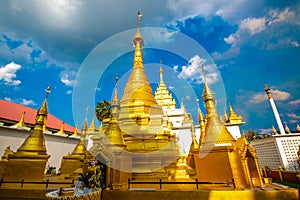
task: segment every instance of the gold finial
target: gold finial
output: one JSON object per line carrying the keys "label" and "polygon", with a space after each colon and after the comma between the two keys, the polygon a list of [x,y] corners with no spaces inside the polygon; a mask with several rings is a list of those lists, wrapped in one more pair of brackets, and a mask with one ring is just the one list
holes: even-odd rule
{"label": "gold finial", "polygon": [[277,131],[273,125],[272,127],[272,132],[275,134],[277,134]]}
{"label": "gold finial", "polygon": [[142,15],[140,11],[138,11],[138,27],[136,28],[140,29],[140,22]]}
{"label": "gold finial", "polygon": [[60,129],[59,132],[56,133],[60,134],[64,135],[65,134],[64,129],[64,123],[63,121]]}
{"label": "gold finial", "polygon": [[287,133],[291,133],[291,132],[288,126],[287,125],[286,123],[285,125],[285,130]]}
{"label": "gold finial", "polygon": [[21,117],[20,121],[18,122],[14,125],[12,126],[22,127],[26,127],[25,123],[24,122],[24,117],[26,113],[27,112],[23,111]]}
{"label": "gold finial", "polygon": [[215,99],[214,94],[209,87],[207,81],[205,72],[204,65],[202,65],[202,72],[204,84],[204,89],[202,97],[204,102],[208,101],[209,100],[213,100],[214,104],[215,103]]}
{"label": "gold finial", "polygon": [[137,31],[134,37],[133,41],[133,45],[136,46],[137,46],[138,43],[140,46],[143,46],[144,42],[140,32],[140,23],[142,15],[140,11],[138,11],[138,20]]}
{"label": "gold finial", "polygon": [[78,132],[77,131],[78,125],[76,124],[75,130],[73,134],[72,135],[73,137],[77,137],[78,136]]}
{"label": "gold finial", "polygon": [[49,85],[48,88],[45,90],[46,94],[46,99],[47,99],[49,94],[51,91],[51,87]]}
{"label": "gold finial", "polygon": [[162,60],[160,60],[160,68],[159,72],[160,78],[160,84],[163,83],[163,73],[162,64]]}
{"label": "gold finial", "polygon": [[199,147],[199,145],[196,139],[195,129],[194,126],[193,122],[190,129],[191,131],[192,137],[192,141],[191,148],[194,149],[198,149]]}
{"label": "gold finial", "polygon": [[271,99],[272,97],[271,91],[267,84],[266,85],[265,83],[264,88],[268,97],[268,99]]}
{"label": "gold finial", "polygon": [[118,74],[116,74],[115,77],[115,85],[117,85],[118,81]]}
{"label": "gold finial", "polygon": [[296,127],[297,131],[300,131],[300,127],[298,123]]}
{"label": "gold finial", "polygon": [[224,110],[224,122],[228,122],[229,120],[226,110]]}
{"label": "gold finial", "polygon": [[229,107],[229,117],[237,117],[237,116],[233,109],[231,105]]}

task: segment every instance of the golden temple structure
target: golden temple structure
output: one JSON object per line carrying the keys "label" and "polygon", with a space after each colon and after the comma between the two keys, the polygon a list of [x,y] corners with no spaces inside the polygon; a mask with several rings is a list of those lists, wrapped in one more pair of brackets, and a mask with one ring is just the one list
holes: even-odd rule
{"label": "golden temple structure", "polygon": [[[204,89],[202,97],[206,108],[206,115],[205,119],[200,110],[199,113],[199,122],[201,130],[200,145],[198,149],[196,145],[190,150],[189,161],[192,165],[195,168],[198,180],[203,181],[227,181],[234,179],[236,186],[236,188],[241,189],[257,187],[262,187],[263,183],[258,163],[258,159],[255,150],[248,142],[245,137],[241,137],[236,141],[229,132],[221,120],[216,111],[214,94],[208,86],[204,72],[204,67],[202,67],[204,79]],[[240,124],[241,118],[236,115],[230,106],[230,117],[236,119]]]}
{"label": "golden temple structure", "polygon": [[[81,129],[81,137],[72,152],[62,157],[60,171],[56,180],[75,179],[79,173],[86,174],[89,170],[89,164],[96,159],[102,165],[104,173],[106,190],[99,189],[93,194],[85,194],[81,196],[57,196],[57,191],[52,195],[46,195],[46,199],[123,199],[126,195],[126,199],[173,199],[177,198],[204,199],[233,199],[239,197],[247,199],[267,199],[271,197],[275,199],[289,199],[289,193],[295,200],[298,196],[298,191],[292,190],[281,191],[279,186],[270,187],[273,191],[261,190],[265,185],[262,179],[255,150],[249,143],[245,137],[235,137],[229,130],[229,126],[237,127],[243,123],[242,118],[234,112],[232,106],[229,107],[229,117],[225,113],[224,121],[220,119],[215,106],[215,97],[207,82],[203,67],[204,88],[202,98],[206,109],[204,115],[198,107],[198,118],[200,134],[197,140],[196,129],[190,114],[186,112],[182,101],[180,110],[176,110],[176,103],[163,80],[163,68],[159,69],[160,81],[154,95],[144,69],[142,49],[144,42],[140,30],[141,13],[139,11],[137,31],[133,38],[134,48],[132,71],[120,100],[118,94],[118,77],[116,76],[115,86],[111,101],[111,112],[108,118],[104,119],[98,130],[94,120],[89,127],[86,118]],[[48,112],[47,103],[50,87],[46,91],[46,97],[37,114],[34,129],[15,153],[8,146],[0,162],[0,176],[8,181],[19,181],[23,179],[27,181],[41,181],[44,177],[45,166],[50,156],[47,152],[43,133]],[[128,179],[135,181],[162,181],[177,183],[176,190],[156,191],[152,189],[145,194],[143,190],[137,191],[126,190],[129,186]],[[180,129],[180,125],[189,129],[191,140],[188,154],[183,154],[178,143],[178,136],[174,128]],[[198,191],[198,182],[213,183],[220,182],[224,185],[220,187],[209,183]],[[196,180],[197,190],[184,187],[182,182],[188,182],[194,184]],[[57,135],[65,135],[63,122]],[[24,112],[17,126],[24,126]],[[177,119],[173,113],[180,113],[180,123],[174,123]],[[77,129],[74,134],[69,137],[77,137]],[[233,183],[233,187],[228,186],[228,183]],[[88,143],[91,138],[94,144]]]}
{"label": "golden temple structure", "polygon": [[[175,108],[175,102],[168,90],[163,80],[163,71],[161,65],[159,70],[160,80],[154,96],[146,75],[143,64],[142,46],[144,42],[140,32],[140,23],[141,15],[139,12],[137,31],[132,41],[135,47],[132,71],[127,83],[121,100],[119,100],[117,89],[117,79],[111,102],[111,112],[110,117],[104,120],[104,126],[93,139],[92,153],[108,166],[107,186],[121,185],[126,183],[127,179],[142,180],[164,179],[177,181],[185,179],[189,180],[197,178],[201,181],[230,181],[234,178],[237,188],[244,188],[261,187],[263,184],[257,162],[257,157],[255,151],[243,137],[236,140],[226,128],[225,124],[240,125],[244,123],[241,116],[237,116],[230,105],[230,114],[222,122],[216,110],[214,94],[209,87],[204,74],[204,84],[203,99],[206,109],[206,116],[204,116],[199,108],[198,116],[201,135],[199,140],[196,139],[194,123],[186,111],[181,125],[188,124],[192,140],[188,156],[181,153],[177,141],[177,135],[172,130],[172,123],[168,118],[167,111]],[[185,110],[183,103],[181,107]]]}
{"label": "golden temple structure", "polygon": [[16,152],[9,151],[9,147],[6,151],[7,161],[0,163],[2,170],[0,170],[4,173],[0,175],[4,180],[9,181],[19,181],[23,179],[30,181],[39,181],[43,179],[45,170],[46,164],[50,156],[47,153],[43,132],[43,126],[48,114],[47,102],[50,91],[50,86],[46,91],[46,97],[42,105],[38,111],[36,116],[36,120],[33,131],[31,133],[25,140],[23,144],[20,146]]}
{"label": "golden temple structure", "polygon": [[141,15],[139,12],[138,17],[138,26],[137,31],[133,39],[133,43],[135,47],[132,71],[124,90],[121,100],[119,100],[117,89],[117,78],[116,85],[111,102],[111,113],[110,117],[104,120],[104,126],[101,132],[102,136],[94,136],[93,139],[94,144],[91,150],[93,155],[100,155],[105,161],[109,167],[109,172],[113,176],[108,176],[107,185],[112,185],[118,183],[126,183],[128,178],[139,179],[143,179],[174,178],[176,169],[176,161],[180,154],[179,147],[176,142],[176,135],[171,131],[167,125],[163,126],[163,115],[162,106],[158,104],[154,96],[145,72],[143,64],[142,47],[144,42],[140,32],[140,21]]}

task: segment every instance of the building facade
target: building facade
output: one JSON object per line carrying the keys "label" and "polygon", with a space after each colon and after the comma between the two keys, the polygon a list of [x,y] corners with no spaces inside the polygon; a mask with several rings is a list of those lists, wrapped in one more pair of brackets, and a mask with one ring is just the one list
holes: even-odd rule
{"label": "building facade", "polygon": [[286,170],[291,171],[299,171],[299,167],[297,162],[298,158],[297,151],[298,153],[300,142],[300,133],[293,133],[295,134],[273,135],[267,138],[251,140],[251,144],[256,150],[259,160],[258,160],[260,168],[267,167],[273,170],[278,170],[278,167],[281,166]]}

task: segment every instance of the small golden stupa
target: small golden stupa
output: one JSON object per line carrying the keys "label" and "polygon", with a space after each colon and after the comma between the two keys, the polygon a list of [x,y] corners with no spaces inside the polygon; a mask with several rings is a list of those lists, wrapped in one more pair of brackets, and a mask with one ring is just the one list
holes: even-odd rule
{"label": "small golden stupa", "polygon": [[[204,82],[204,91],[202,96],[206,109],[206,116],[205,118],[199,109],[199,122],[201,131],[201,135],[199,143],[200,145],[198,149],[192,146],[189,155],[189,163],[196,171],[196,175],[199,181],[211,181],[209,182],[231,181],[233,178],[237,189],[241,189],[257,187],[262,187],[263,185],[255,149],[249,144],[245,137],[241,137],[236,141],[226,128],[224,124],[220,119],[217,113],[215,105],[215,98],[214,94],[208,86],[204,72],[204,68],[203,66]],[[235,118],[235,123],[240,123],[241,119],[233,113],[232,107],[230,110],[230,116]]]}
{"label": "small golden stupa", "polygon": [[17,151],[13,153],[9,153],[7,156],[7,161],[5,164],[5,169],[2,177],[6,181],[20,181],[23,179],[26,181],[39,181],[43,180],[44,172],[46,164],[50,156],[47,154],[43,132],[43,128],[44,122],[47,117],[48,113],[47,105],[48,95],[50,92],[50,87],[46,90],[46,97],[42,105],[39,109],[37,113],[35,125],[33,130],[29,136],[25,140],[23,144],[19,147]]}

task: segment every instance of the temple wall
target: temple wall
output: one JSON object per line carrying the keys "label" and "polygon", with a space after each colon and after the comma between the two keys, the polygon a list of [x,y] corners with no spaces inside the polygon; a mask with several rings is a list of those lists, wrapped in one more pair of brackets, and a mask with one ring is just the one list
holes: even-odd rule
{"label": "temple wall", "polygon": [[[68,152],[72,152],[78,142],[78,138],[69,138],[62,136],[50,134],[44,134],[47,153],[50,157],[46,166],[50,165],[51,166],[56,167],[57,171],[60,168],[61,160],[63,156],[67,155]],[[29,136],[30,132],[23,130],[14,129],[7,127],[1,127],[0,125],[0,156],[2,156],[7,146],[9,146],[12,151],[16,152],[18,148],[22,145],[25,139]]]}
{"label": "temple wall", "polygon": [[209,181],[216,182],[231,181],[233,176],[231,167],[230,163],[230,159],[227,151],[226,148],[222,147],[216,147],[214,148],[213,148],[209,154],[208,154],[203,158],[199,158],[199,154],[198,153],[194,154],[195,163],[196,167],[197,177],[199,181]]}

